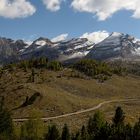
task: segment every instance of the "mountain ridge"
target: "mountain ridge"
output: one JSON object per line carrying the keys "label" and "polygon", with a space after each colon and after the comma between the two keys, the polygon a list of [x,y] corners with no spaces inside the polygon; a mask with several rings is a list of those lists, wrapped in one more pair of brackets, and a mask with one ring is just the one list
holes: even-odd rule
{"label": "mountain ridge", "polygon": [[53,60],[57,60],[63,62],[72,62],[79,59],[84,58],[94,59],[101,60],[113,60],[117,59],[130,60],[139,60],[140,58],[140,40],[130,35],[116,32],[113,32],[106,38],[102,41],[96,44],[94,42],[90,42],[87,38],[72,38],[72,39],[55,42],[53,42],[49,39],[44,37],[41,37],[37,39],[30,43],[27,42],[23,40],[14,40],[2,37],[0,37],[0,63],[1,65],[12,62],[39,57],[48,57],[48,59]]}

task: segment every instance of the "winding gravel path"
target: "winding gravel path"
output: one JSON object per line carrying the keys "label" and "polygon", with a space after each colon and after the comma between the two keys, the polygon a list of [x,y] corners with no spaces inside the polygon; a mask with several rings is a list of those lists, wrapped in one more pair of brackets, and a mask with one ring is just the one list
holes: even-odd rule
{"label": "winding gravel path", "polygon": [[[78,115],[84,113],[90,112],[98,109],[101,108],[101,107],[106,105],[107,104],[119,102],[123,102],[136,101],[140,101],[140,99],[134,99],[130,98],[132,99],[125,99],[115,100],[105,101],[101,103],[98,104],[98,105],[88,109],[77,111],[78,112],[69,113],[62,115],[51,117],[44,117],[40,119],[44,121],[44,122],[49,120],[60,119],[58,118],[63,118],[75,115]],[[29,120],[29,118],[22,118],[18,119],[14,118],[13,121],[16,122],[23,122]]]}

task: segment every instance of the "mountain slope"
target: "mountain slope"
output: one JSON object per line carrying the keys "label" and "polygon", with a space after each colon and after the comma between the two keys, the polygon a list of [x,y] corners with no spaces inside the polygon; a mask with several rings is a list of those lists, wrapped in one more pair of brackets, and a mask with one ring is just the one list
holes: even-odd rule
{"label": "mountain slope", "polygon": [[4,38],[0,38],[0,63],[1,65],[4,64],[21,60],[29,59],[33,58],[42,57],[44,56],[49,58],[51,60],[58,60],[64,62],[64,61],[68,61],[74,59],[79,59],[85,57],[89,52],[93,46],[94,44],[90,42],[85,38],[75,38],[70,40],[57,42],[51,42],[49,39],[41,37],[29,44],[28,43],[23,41],[24,40],[19,40],[15,41],[11,39]]}
{"label": "mountain slope", "polygon": [[21,53],[21,59],[29,59],[29,58],[45,56],[52,60],[67,61],[71,59],[80,58],[82,58],[87,55],[92,47],[93,47],[93,43],[90,43],[87,39],[83,38],[77,38],[66,41],[55,42],[51,42],[50,40],[42,38],[40,38],[36,40],[31,44],[31,46],[26,49],[25,50],[25,51]]}
{"label": "mountain slope", "polygon": [[24,49],[27,45],[27,43],[23,42],[25,41],[19,40],[15,41],[11,39],[4,38],[0,38],[0,64],[4,64],[17,59],[17,57],[20,52],[20,50]]}
{"label": "mountain slope", "polygon": [[100,60],[110,60],[119,59],[130,60],[139,59],[140,57],[140,41],[138,41],[133,37],[127,34],[118,33],[114,32],[108,37],[104,40],[98,44],[97,43],[87,56],[87,58],[95,59]]}

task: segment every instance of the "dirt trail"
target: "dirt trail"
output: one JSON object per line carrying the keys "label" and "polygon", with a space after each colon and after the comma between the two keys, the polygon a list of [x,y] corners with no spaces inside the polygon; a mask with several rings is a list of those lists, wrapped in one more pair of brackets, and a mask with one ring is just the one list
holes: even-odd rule
{"label": "dirt trail", "polygon": [[[40,119],[44,121],[52,120],[56,119],[63,118],[75,115],[77,115],[88,112],[96,110],[107,104],[111,103],[120,102],[136,101],[140,101],[140,99],[121,99],[119,100],[115,100],[105,101],[101,103],[98,104],[98,105],[88,109],[77,111],[78,112],[69,113],[62,115],[51,117],[44,117]],[[28,118],[24,118],[16,119],[16,118],[12,120],[15,122],[23,122],[29,120]]]}

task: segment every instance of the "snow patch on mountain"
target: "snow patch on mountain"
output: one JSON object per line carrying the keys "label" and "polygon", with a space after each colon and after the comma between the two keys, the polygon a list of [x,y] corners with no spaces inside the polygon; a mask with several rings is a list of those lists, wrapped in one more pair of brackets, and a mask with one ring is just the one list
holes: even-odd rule
{"label": "snow patch on mountain", "polygon": [[101,47],[101,45],[105,46],[106,45],[111,44],[115,46],[120,45],[120,39],[123,34],[115,32],[112,33],[112,34],[100,43],[99,43]]}
{"label": "snow patch on mountain", "polygon": [[115,37],[119,37],[123,35],[123,33],[115,32],[114,32],[109,36]]}
{"label": "snow patch on mountain", "polygon": [[42,40],[38,40],[40,41],[36,41],[35,44],[39,46],[43,46],[46,45],[46,41]]}
{"label": "snow patch on mountain", "polygon": [[77,52],[67,57],[70,59],[79,58],[81,58],[85,56],[90,52],[88,51],[84,51],[86,52]]}

